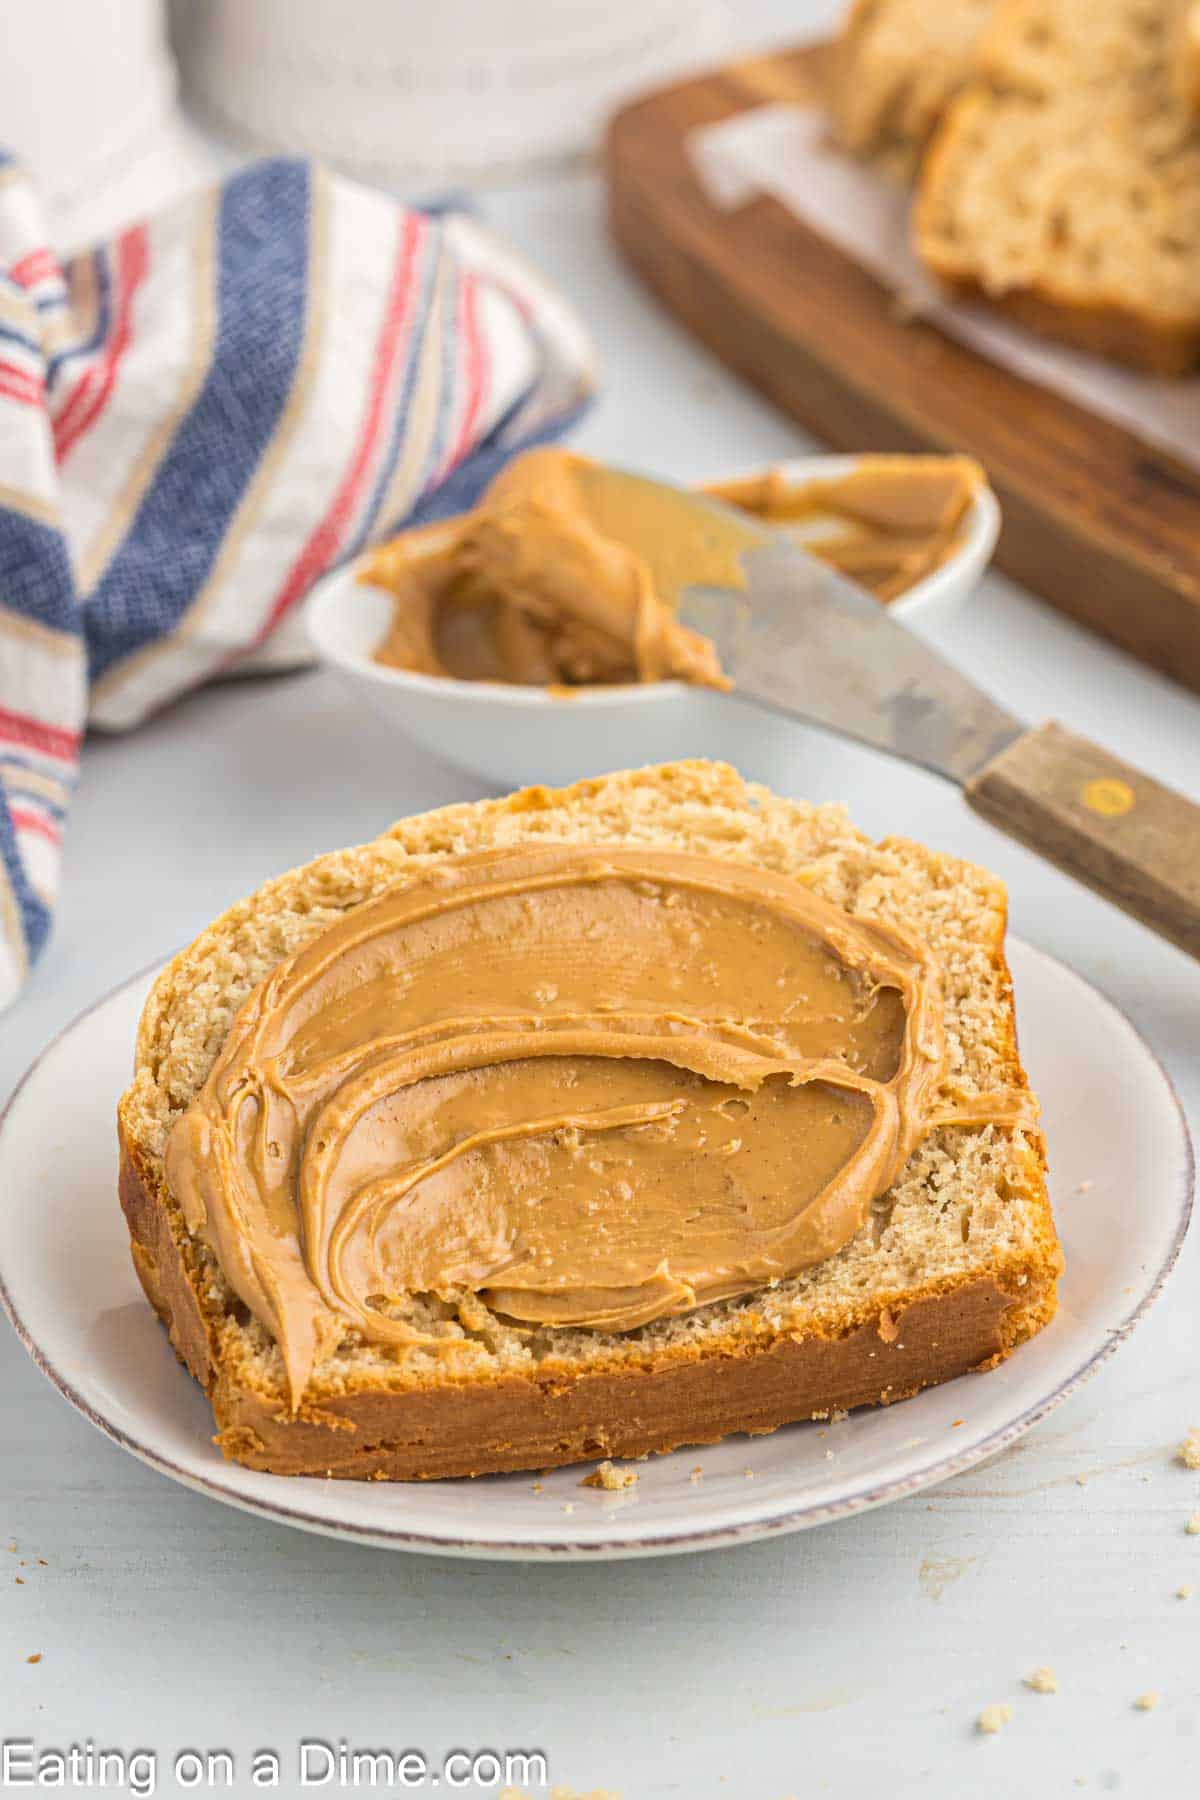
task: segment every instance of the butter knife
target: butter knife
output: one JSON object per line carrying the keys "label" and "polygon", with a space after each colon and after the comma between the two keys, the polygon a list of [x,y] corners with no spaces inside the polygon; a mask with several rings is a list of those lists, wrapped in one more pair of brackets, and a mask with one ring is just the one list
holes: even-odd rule
{"label": "butter knife", "polygon": [[[1029,727],[898,622],[874,596],[805,551],[783,532],[762,526],[740,555],[746,588],[687,587],[678,596],[681,620],[712,639],[739,696],[916,763],[958,784],[972,807],[996,825],[1195,957],[1200,958],[1200,806],[1054,721]],[[746,544],[747,518],[713,501],[689,496],[697,510],[698,529],[734,528]]]}

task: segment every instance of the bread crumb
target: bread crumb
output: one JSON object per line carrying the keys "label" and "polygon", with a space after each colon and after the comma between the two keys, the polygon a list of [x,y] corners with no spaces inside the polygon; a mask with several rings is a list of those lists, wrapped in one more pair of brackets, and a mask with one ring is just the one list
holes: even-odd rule
{"label": "bread crumb", "polygon": [[1058,1679],[1054,1671],[1048,1666],[1038,1666],[1025,1679],[1025,1685],[1033,1691],[1043,1694],[1053,1694],[1059,1691]]}
{"label": "bread crumb", "polygon": [[1090,1179],[1079,1181],[1076,1191],[1081,1194],[1089,1192],[1095,1183]]}
{"label": "bread crumb", "polygon": [[24,1585],[24,1578],[19,1575],[15,1577],[15,1585]]}
{"label": "bread crumb", "polygon": [[962,1418],[956,1418],[952,1423],[951,1428],[957,1428],[961,1427],[965,1424],[965,1420]]}
{"label": "bread crumb", "polygon": [[566,1514],[572,1514],[575,1510],[575,1504],[571,1502],[566,1502],[563,1506],[563,1512]]}
{"label": "bread crumb", "polygon": [[42,1652],[37,1652],[28,1655],[26,1658],[27,1663],[32,1664],[37,1664],[42,1661]]}
{"label": "bread crumb", "polygon": [[1185,1600],[1192,1597],[1195,1588],[1190,1584],[1182,1584],[1176,1591],[1176,1596],[1178,1599]]}
{"label": "bread crumb", "polygon": [[1200,1427],[1192,1426],[1177,1449],[1178,1460],[1190,1470],[1200,1470]]}
{"label": "bread crumb", "polygon": [[697,1483],[702,1477],[702,1466],[696,1465],[691,1471],[688,1478],[691,1483]]}
{"label": "bread crumb", "polygon": [[[621,1800],[621,1794],[615,1790],[603,1789],[590,1790],[586,1793],[579,1792],[562,1784],[557,1784],[550,1791],[549,1800]],[[499,1800],[535,1800],[526,1790],[508,1786],[499,1793]]]}
{"label": "bread crumb", "polygon": [[591,1473],[581,1481],[580,1486],[602,1489],[606,1491],[621,1491],[634,1485],[639,1479],[635,1471],[628,1469],[618,1469],[611,1460],[605,1460]]}
{"label": "bread crumb", "polygon": [[1088,1485],[1088,1477],[1085,1475],[1080,1475],[1076,1477],[1076,1486],[1085,1487]]}
{"label": "bread crumb", "polygon": [[985,1735],[993,1735],[1002,1730],[1012,1718],[1012,1706],[1007,1703],[994,1703],[985,1707],[978,1716],[976,1726],[978,1732]]}
{"label": "bread crumb", "polygon": [[537,1481],[532,1484],[532,1490],[535,1493],[539,1493],[543,1491],[543,1482]]}
{"label": "bread crumb", "polygon": [[835,1409],[830,1416],[830,1420],[831,1424],[837,1424],[842,1422],[849,1418],[849,1409]]}
{"label": "bread crumb", "polygon": [[1134,1703],[1136,1709],[1146,1711],[1154,1710],[1161,1703],[1162,1695],[1158,1690],[1147,1690],[1138,1696]]}
{"label": "bread crumb", "polygon": [[744,1479],[751,1480],[755,1478],[755,1471],[748,1467],[744,1471]]}
{"label": "bread crumb", "polygon": [[1196,1511],[1190,1516],[1186,1524],[1185,1529],[1188,1535],[1200,1535],[1200,1511]]}

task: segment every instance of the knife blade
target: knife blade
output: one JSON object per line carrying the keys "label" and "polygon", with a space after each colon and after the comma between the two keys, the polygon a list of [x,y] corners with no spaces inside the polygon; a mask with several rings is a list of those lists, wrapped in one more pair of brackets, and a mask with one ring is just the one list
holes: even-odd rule
{"label": "knife blade", "polygon": [[925,767],[963,784],[1026,731],[1025,725],[892,616],[878,599],[777,531],[741,556],[746,589],[688,588],[681,595],[680,618],[713,640],[724,668],[742,697],[828,728]]}
{"label": "knife blade", "polygon": [[693,496],[699,530],[739,525],[744,588],[683,587],[678,600],[682,621],[712,639],[736,691],[747,700],[835,731],[956,781],[974,810],[1194,956],[1200,958],[1200,806],[1089,741],[1052,722],[1031,728],[900,623],[876,597],[811,555],[784,532],[762,525],[746,543],[746,516],[702,496]]}

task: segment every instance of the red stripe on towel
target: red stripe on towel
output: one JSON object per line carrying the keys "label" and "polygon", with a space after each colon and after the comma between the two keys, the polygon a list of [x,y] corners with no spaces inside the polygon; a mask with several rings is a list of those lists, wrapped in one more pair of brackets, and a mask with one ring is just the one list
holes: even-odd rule
{"label": "red stripe on towel", "polygon": [[310,536],[284,582],[255,641],[262,643],[290,608],[305,594],[318,574],[335,560],[337,550],[344,538],[370,468],[371,457],[379,441],[385,421],[386,401],[410,320],[409,301],[423,221],[410,212],[404,216],[389,296],[377,343],[371,377],[368,406],[354,454],[327,514]]}
{"label": "red stripe on towel", "polygon": [[61,273],[58,261],[53,252],[47,247],[41,247],[28,253],[8,269],[9,278],[21,287],[28,288],[50,277]]}
{"label": "red stripe on towel", "polygon": [[20,714],[0,706],[0,740],[17,744],[65,761],[75,761],[82,734],[48,725],[30,715]]}
{"label": "red stripe on towel", "polygon": [[27,810],[10,807],[10,818],[15,829],[33,832],[42,836],[55,845],[59,844],[61,835],[58,826],[51,820],[39,813]]}
{"label": "red stripe on towel", "polygon": [[37,406],[42,404],[44,399],[44,384],[41,377],[10,364],[0,363],[0,394],[24,405]]}
{"label": "red stripe on towel", "polygon": [[139,226],[128,231],[119,239],[117,253],[117,283],[119,295],[113,327],[100,357],[85,373],[54,423],[55,454],[60,464],[101,416],[112,394],[119,368],[132,336],[131,321],[133,301],[149,269],[149,243],[147,227]]}

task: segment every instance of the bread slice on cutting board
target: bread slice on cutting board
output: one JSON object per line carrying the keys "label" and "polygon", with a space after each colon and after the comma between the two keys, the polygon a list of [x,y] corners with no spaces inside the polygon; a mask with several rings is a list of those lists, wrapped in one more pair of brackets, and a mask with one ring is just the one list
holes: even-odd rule
{"label": "bread slice on cutting board", "polygon": [[1200,87],[1195,0],[999,0],[976,51],[976,75],[950,104],[921,167],[914,216],[915,247],[928,268],[959,293],[983,298],[1038,332],[1159,374],[1181,374],[1200,359],[1200,129],[1195,106]]}
{"label": "bread slice on cutting board", "polygon": [[926,143],[952,99],[973,76],[977,44],[994,11],[994,0],[854,0],[829,50],[827,96],[835,134],[842,146],[855,154],[879,161],[889,172],[908,179],[914,173]]}

